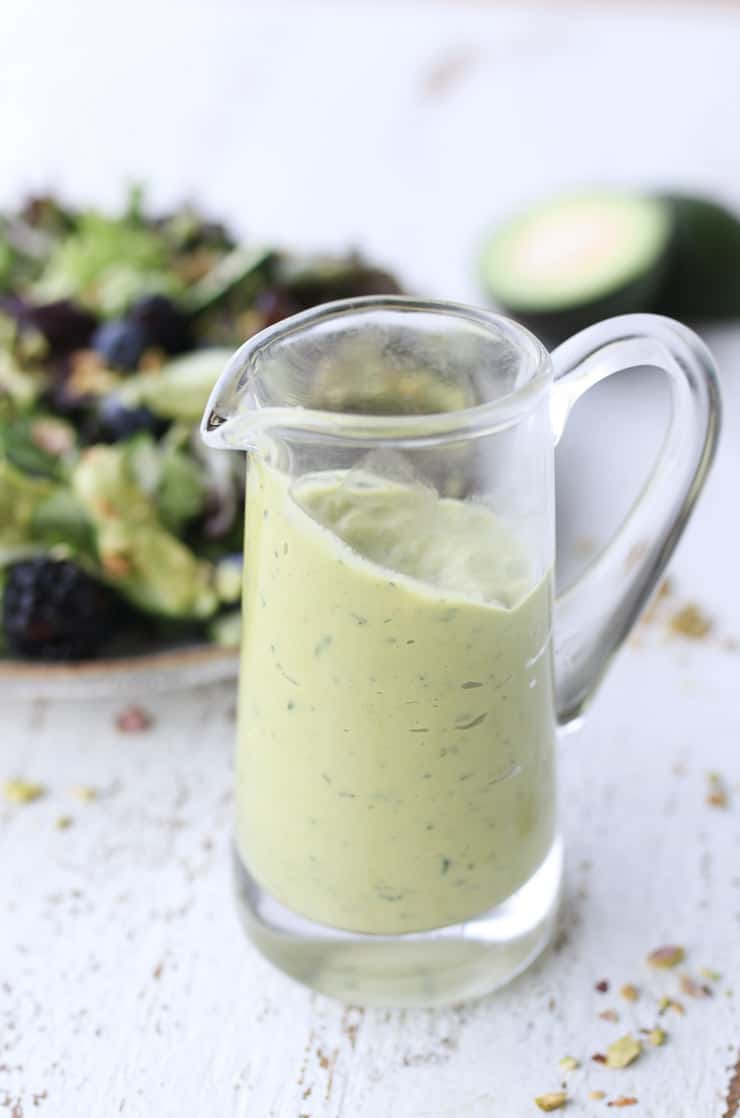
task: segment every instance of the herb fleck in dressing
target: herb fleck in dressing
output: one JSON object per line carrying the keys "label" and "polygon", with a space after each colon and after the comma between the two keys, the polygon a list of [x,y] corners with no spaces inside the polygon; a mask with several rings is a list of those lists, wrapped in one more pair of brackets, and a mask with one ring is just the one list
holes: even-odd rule
{"label": "herb fleck in dressing", "polygon": [[237,839],[242,859],[259,883],[287,907],[315,921],[357,932],[395,934],[461,922],[505,900],[529,879],[552,846],[554,820],[550,575],[535,585],[520,544],[488,509],[366,474],[323,471],[294,481],[256,459],[250,466],[246,512],[245,623],[237,773]]}

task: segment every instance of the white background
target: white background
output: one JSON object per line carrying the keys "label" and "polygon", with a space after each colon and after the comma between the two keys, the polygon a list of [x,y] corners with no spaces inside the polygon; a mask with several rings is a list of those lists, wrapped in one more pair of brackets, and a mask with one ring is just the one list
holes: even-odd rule
{"label": "white background", "polygon": [[[320,1118],[527,1118],[534,1096],[559,1084],[558,1059],[572,1053],[585,1063],[572,1077],[573,1115],[612,1113],[586,1096],[589,1087],[639,1096],[634,1118],[722,1118],[730,1067],[738,1057],[740,904],[738,656],[723,650],[720,639],[740,632],[740,596],[737,589],[740,392],[737,381],[740,333],[729,327],[706,334],[721,364],[728,416],[718,466],[673,567],[680,600],[693,597],[716,618],[718,638],[704,644],[667,642],[658,623],[620,657],[582,733],[562,744],[563,813],[570,869],[561,947],[506,992],[471,1007],[433,1013],[358,1013],[312,997],[272,972],[244,942],[233,916],[226,870],[232,689],[226,686],[150,703],[157,724],[140,738],[123,738],[111,725],[118,704],[8,703],[0,727],[0,776],[23,775],[49,785],[48,798],[25,809],[0,808],[0,880],[8,911],[0,924],[0,1101],[14,1118],[37,1112],[55,1116]],[[11,203],[24,188],[62,189],[71,198],[116,204],[125,180],[146,180],[154,205],[194,197],[256,239],[337,250],[354,243],[397,270],[416,291],[478,300],[474,260],[482,230],[513,207],[557,187],[595,183],[708,190],[740,205],[740,13],[731,6],[601,6],[402,3],[27,3],[5,0],[0,15],[0,202]],[[602,536],[659,437],[657,388],[625,379],[579,410],[561,453],[560,495],[570,542]],[[689,1004],[686,1019],[669,1019],[670,1042],[626,1072],[604,1072],[588,1058],[622,1030],[653,1022],[655,1004],[647,997],[615,1027],[595,1015],[620,999],[593,993],[602,976],[658,989],[641,962],[649,949],[668,939],[687,944],[690,965],[714,967],[725,975],[717,998]],[[722,770],[733,792],[734,805],[724,813],[704,804],[705,770]],[[109,794],[84,809],[69,798],[70,784],[95,783]],[[63,812],[76,815],[69,832],[53,829]]]}

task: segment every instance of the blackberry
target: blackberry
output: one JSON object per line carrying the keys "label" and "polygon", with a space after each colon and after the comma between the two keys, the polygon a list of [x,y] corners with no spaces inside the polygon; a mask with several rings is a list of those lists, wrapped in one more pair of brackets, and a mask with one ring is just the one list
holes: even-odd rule
{"label": "blackberry", "polygon": [[141,432],[149,432],[158,438],[167,428],[168,424],[153,413],[145,405],[129,407],[114,395],[103,398],[98,407],[93,440],[108,443],[116,443]]}
{"label": "blackberry", "polygon": [[97,320],[89,311],[69,300],[64,299],[38,306],[29,307],[26,313],[26,320],[43,334],[53,355],[62,356],[80,348],[87,346],[96,328]]}
{"label": "blackberry", "polygon": [[268,327],[294,314],[303,309],[301,303],[293,297],[291,293],[283,288],[273,287],[264,290],[258,294],[254,302],[254,309],[260,314],[262,328]]}
{"label": "blackberry", "polygon": [[148,343],[146,331],[140,323],[127,319],[110,319],[98,327],[92,337],[92,346],[110,367],[123,371],[130,371],[135,369]]}
{"label": "blackberry", "polygon": [[153,294],[142,298],[131,307],[127,319],[140,327],[143,331],[147,347],[161,348],[169,354],[179,354],[192,347],[189,318],[169,298],[161,294]]}
{"label": "blackberry", "polygon": [[70,561],[37,557],[17,562],[9,568],[2,603],[2,617],[5,636],[10,650],[17,655],[40,660],[80,660],[92,657],[117,624],[119,613],[119,600],[115,593]]}
{"label": "blackberry", "polygon": [[53,358],[63,358],[75,350],[87,346],[97,325],[97,318],[87,310],[70,300],[64,299],[36,306],[18,295],[8,295],[0,299],[0,310],[15,320],[21,334],[27,331],[38,332],[44,337]]}

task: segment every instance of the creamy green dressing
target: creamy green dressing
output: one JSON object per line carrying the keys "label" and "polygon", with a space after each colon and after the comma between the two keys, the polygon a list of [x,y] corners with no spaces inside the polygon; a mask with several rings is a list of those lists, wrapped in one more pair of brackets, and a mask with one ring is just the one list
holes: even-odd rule
{"label": "creamy green dressing", "polygon": [[257,459],[250,464],[246,512],[245,617],[237,758],[237,841],[241,857],[254,878],[283,905],[315,921],[357,932],[394,934],[460,923],[502,902],[528,880],[550,850],[554,829],[551,577],[535,582],[523,547],[490,510],[474,503],[438,498],[433,491],[366,473],[320,472],[294,481]]}

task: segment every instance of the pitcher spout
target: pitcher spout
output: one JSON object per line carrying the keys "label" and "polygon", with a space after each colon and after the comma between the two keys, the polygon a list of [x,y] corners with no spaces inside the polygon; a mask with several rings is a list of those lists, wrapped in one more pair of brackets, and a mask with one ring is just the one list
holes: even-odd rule
{"label": "pitcher spout", "polygon": [[462,305],[385,296],[373,296],[325,304],[286,319],[250,338],[232,357],[211,394],[201,427],[203,440],[211,447],[247,450],[258,449],[272,433],[285,432],[291,441],[305,436],[309,441],[391,443],[397,446],[439,439],[460,439],[513,426],[549,387],[550,367],[546,351],[526,330],[498,316]]}
{"label": "pitcher spout", "polygon": [[219,449],[246,450],[254,449],[257,441],[257,430],[265,425],[266,417],[257,397],[255,367],[262,342],[262,335],[257,335],[242,345],[232,356],[220,375],[211,393],[202,418],[200,430],[203,441],[210,447]]}

